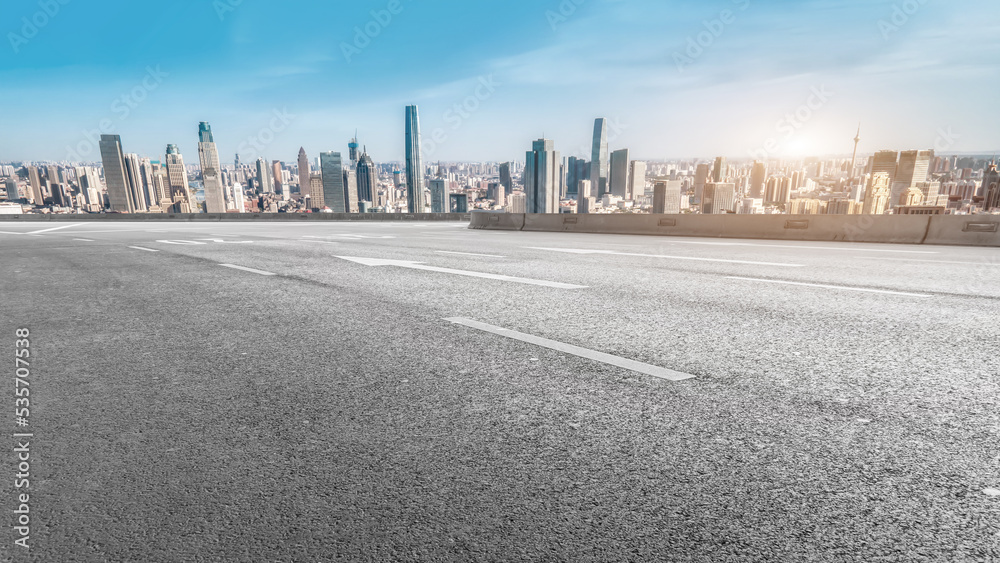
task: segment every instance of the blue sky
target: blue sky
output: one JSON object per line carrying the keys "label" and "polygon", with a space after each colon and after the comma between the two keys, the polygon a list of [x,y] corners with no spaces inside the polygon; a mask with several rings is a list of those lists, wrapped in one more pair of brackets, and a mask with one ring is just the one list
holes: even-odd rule
{"label": "blue sky", "polygon": [[612,120],[612,148],[630,148],[634,158],[789,156],[849,152],[858,122],[862,122],[862,153],[884,149],[933,148],[946,152],[1000,150],[1000,4],[994,0],[689,0],[526,0],[482,1],[358,0],[350,3],[307,0],[206,0],[163,3],[66,0],[11,0],[6,3],[0,59],[0,160],[100,159],[91,137],[101,128],[121,135],[126,150],[157,158],[171,142],[195,163],[198,121],[210,121],[224,161],[240,150],[245,161],[260,156],[293,162],[301,145],[312,157],[325,150],[344,150],[355,128],[377,162],[402,159],[405,104],[420,105],[426,160],[521,160],[533,139],[546,135],[564,155],[586,156],[595,116]]}

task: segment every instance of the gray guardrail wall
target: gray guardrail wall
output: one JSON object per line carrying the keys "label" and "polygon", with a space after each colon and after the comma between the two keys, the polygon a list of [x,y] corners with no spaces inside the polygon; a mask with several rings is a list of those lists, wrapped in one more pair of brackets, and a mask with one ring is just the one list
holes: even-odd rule
{"label": "gray guardrail wall", "polygon": [[370,222],[389,221],[470,221],[470,214],[460,214],[456,213],[440,214],[427,213],[421,214],[399,214],[377,213],[354,214],[338,213],[268,213],[246,214],[231,213],[219,214],[157,214],[28,214],[12,215],[0,214],[0,221],[59,221],[78,222],[101,221],[142,222],[171,221],[277,221],[288,222],[311,221],[365,221]]}
{"label": "gray guardrail wall", "polygon": [[546,214],[477,213],[472,214],[471,229],[620,234],[811,241],[830,241],[977,246],[1000,246],[1000,216],[994,215],[728,215]]}

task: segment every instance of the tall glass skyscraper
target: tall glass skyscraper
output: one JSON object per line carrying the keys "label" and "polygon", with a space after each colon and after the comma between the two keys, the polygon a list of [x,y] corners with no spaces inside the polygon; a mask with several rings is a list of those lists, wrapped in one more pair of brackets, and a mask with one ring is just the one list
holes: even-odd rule
{"label": "tall glass skyscraper", "polygon": [[524,176],[526,203],[526,213],[559,213],[559,172],[561,168],[561,161],[559,152],[554,150],[554,141],[545,139],[540,139],[533,142],[533,150],[526,153],[526,164]]}
{"label": "tall glass skyscraper", "polygon": [[206,209],[206,213],[226,213],[226,208],[224,189],[221,174],[221,163],[210,125],[206,122],[201,122],[199,126],[199,156],[203,181]]}
{"label": "tall glass skyscraper", "polygon": [[357,165],[358,197],[360,201],[366,201],[370,203],[375,203],[377,182],[378,177],[376,168],[373,161],[365,149],[361,155]]}
{"label": "tall glass skyscraper", "polygon": [[424,183],[424,173],[421,158],[419,118],[417,105],[406,106],[406,132],[405,153],[406,181],[408,204],[409,213],[421,213],[425,212]]}
{"label": "tall glass skyscraper", "polygon": [[344,172],[341,152],[321,152],[320,156],[324,199],[325,206],[335,213],[347,213],[347,203],[345,199],[345,191]]}
{"label": "tall glass skyscraper", "polygon": [[606,118],[598,118],[595,123],[592,151],[591,168],[590,176],[593,193],[587,195],[599,198],[609,191],[609,173],[610,163],[608,137],[608,127]]}
{"label": "tall glass skyscraper", "polygon": [[103,162],[106,186],[111,210],[124,213],[134,213],[136,209],[126,174],[125,167],[125,158],[121,144],[121,139],[119,135],[102,135],[99,144]]}
{"label": "tall glass skyscraper", "polygon": [[630,155],[629,149],[621,149],[611,154],[609,180],[609,192],[616,197],[624,199],[629,199],[628,195],[628,186]]}

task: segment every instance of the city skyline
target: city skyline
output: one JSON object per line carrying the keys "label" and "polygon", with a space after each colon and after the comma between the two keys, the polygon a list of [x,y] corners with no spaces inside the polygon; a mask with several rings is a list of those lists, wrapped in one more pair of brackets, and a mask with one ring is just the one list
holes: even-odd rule
{"label": "city skyline", "polygon": [[[327,25],[325,33],[274,32],[272,7],[225,2],[182,5],[171,14],[159,14],[151,27],[144,6],[129,6],[112,22],[99,21],[75,4],[66,4],[27,40],[36,4],[21,1],[14,11],[6,50],[0,57],[0,99],[18,102],[19,114],[5,117],[9,129],[32,132],[0,140],[0,160],[65,161],[74,150],[86,161],[99,161],[99,134],[119,134],[137,154],[159,155],[163,145],[187,139],[189,123],[212,122],[221,153],[290,160],[302,145],[315,152],[338,147],[360,128],[360,142],[385,161],[403,161],[405,148],[396,135],[398,106],[421,105],[426,159],[470,162],[517,160],[525,143],[542,135],[561,144],[563,155],[589,158],[589,118],[607,116],[611,148],[629,147],[636,159],[651,160],[719,155],[745,159],[763,150],[774,157],[849,154],[858,121],[864,123],[860,154],[896,147],[922,147],[944,152],[994,152],[1000,118],[990,113],[991,92],[1000,85],[993,62],[1000,49],[993,3],[973,1],[962,6],[919,3],[913,13],[896,12],[898,2],[814,1],[790,7],[785,2],[613,2],[590,2],[463,7],[446,2],[426,7],[400,2],[394,15],[382,1],[336,8],[299,1],[288,8],[310,11],[308,26]],[[504,41],[500,43],[457,22],[486,14]],[[177,44],[173,33],[179,28],[205,37],[205,45]],[[112,24],[125,34],[120,43],[96,36]],[[581,89],[582,83],[598,77],[601,88]],[[120,48],[136,32],[144,35],[127,49]]]}

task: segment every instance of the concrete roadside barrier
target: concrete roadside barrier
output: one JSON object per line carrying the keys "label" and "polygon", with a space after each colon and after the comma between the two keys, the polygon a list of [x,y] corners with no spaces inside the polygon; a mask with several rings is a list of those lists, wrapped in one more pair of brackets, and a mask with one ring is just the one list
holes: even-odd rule
{"label": "concrete roadside barrier", "polygon": [[935,245],[986,246],[995,247],[1000,247],[1000,215],[939,215],[930,217],[930,226],[924,243]]}

